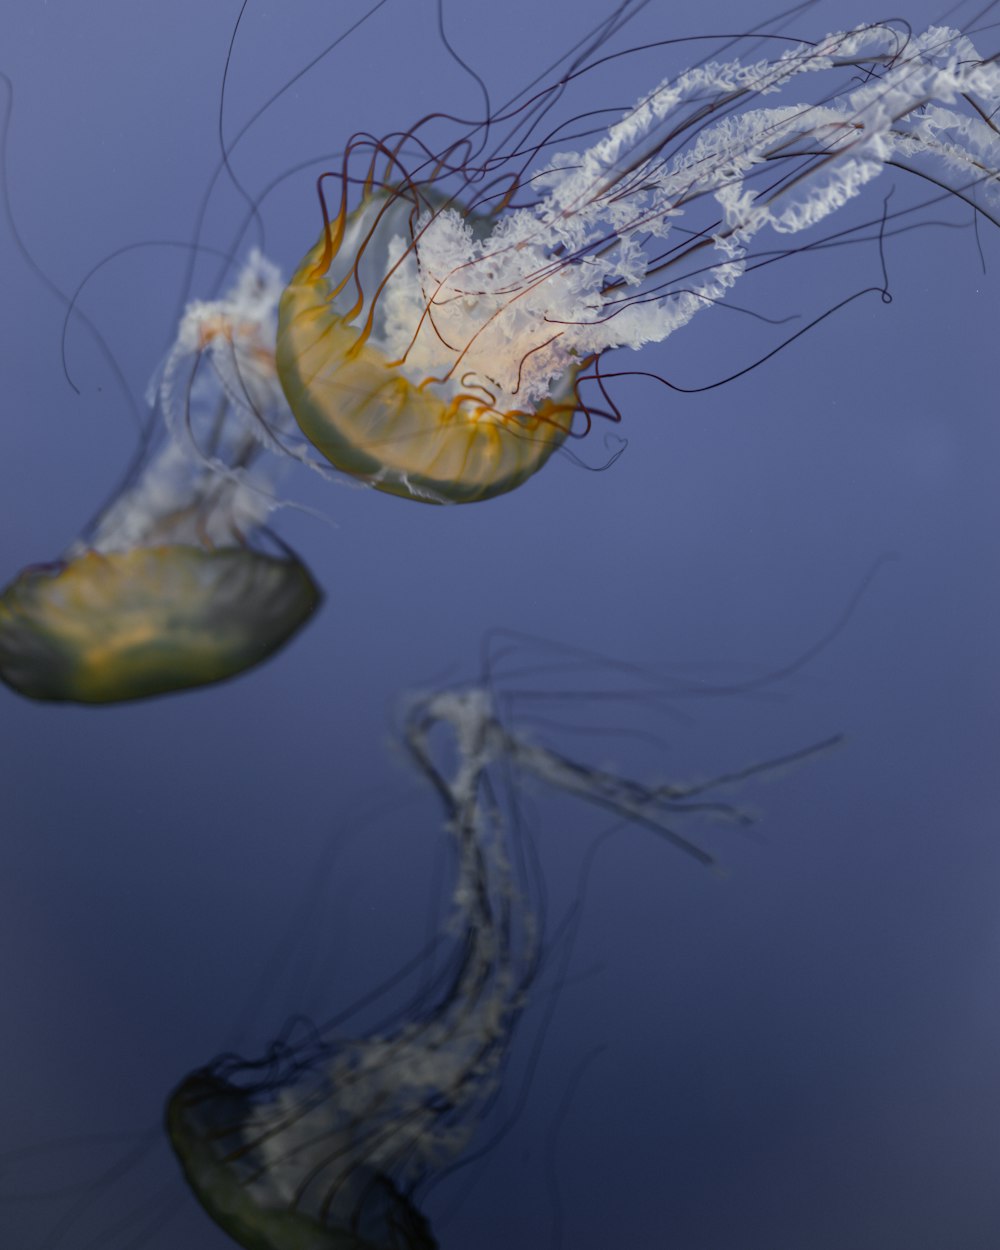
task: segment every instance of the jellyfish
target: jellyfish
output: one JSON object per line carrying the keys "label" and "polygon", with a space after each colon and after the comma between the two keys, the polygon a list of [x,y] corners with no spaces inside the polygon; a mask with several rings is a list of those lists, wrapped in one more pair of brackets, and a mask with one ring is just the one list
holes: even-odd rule
{"label": "jellyfish", "polygon": [[[704,62],[650,90],[585,151],[560,151],[561,126],[546,127],[550,108],[570,87],[585,87],[590,66],[582,55],[562,78],[472,125],[442,148],[423,137],[435,114],[400,136],[352,138],[338,169],[319,178],[322,232],[292,276],[280,304],[276,367],[300,429],[333,466],[397,496],[433,503],[471,503],[508,492],[539,471],[569,436],[585,433],[595,415],[619,418],[600,365],[607,351],[665,340],[701,310],[726,300],[737,281],[776,256],[752,247],[765,227],[782,239],[810,231],[863,193],[889,165],[925,178],[985,213],[976,195],[996,200],[1000,142],[993,116],[1000,105],[1000,67],[956,30],[938,26],[915,38],[889,25],[874,24],[788,47],[772,58]],[[328,210],[326,180],[340,186]]]}
{"label": "jellyfish", "polygon": [[[706,815],[746,824],[751,819],[740,809],[710,797],[714,789],[822,751],[830,742],[694,785],[651,784],[574,758],[503,722],[488,684],[435,691],[412,699],[403,727],[409,755],[442,801],[445,829],[456,850],[450,916],[441,934],[452,946],[449,961],[430,978],[439,989],[391,1026],[363,1037],[344,1037],[338,1028],[301,1027],[299,1036],[286,1035],[256,1061],[227,1054],[184,1078],[167,1100],[166,1130],[190,1188],[213,1220],[246,1250],[334,1250],[430,1250],[438,1244],[419,1204],[422,1195],[460,1161],[497,1094],[516,1031],[543,959],[543,890],[534,856],[515,845],[509,806],[501,802],[505,777],[529,778],[613,813],[617,822],[640,823],[702,865],[713,865],[713,855],[675,826]],[[442,751],[441,732],[450,734],[451,751]]]}
{"label": "jellyfish", "polygon": [[[450,926],[455,948],[440,999],[388,1031],[360,1039],[318,1038],[275,1050],[258,1063],[227,1057],[187,1077],[168,1100],[166,1128],[188,1181],[207,1212],[242,1246],[283,1250],[294,1246],[429,1250],[437,1244],[412,1195],[419,1185],[465,1148],[496,1085],[537,963],[537,935],[512,875],[501,830],[483,785],[492,758],[491,719],[479,691],[430,702],[411,716],[406,736],[411,753],[441,796],[458,856]],[[435,764],[428,736],[440,721],[453,727],[459,764],[450,778]]]}
{"label": "jellyfish", "polygon": [[27,567],[0,595],[0,678],[15,691],[35,699],[103,703],[134,699],[222,680],[263,661],[305,624],[320,602],[320,593],[304,563],[263,526],[276,502],[272,480],[283,461],[269,454],[288,419],[273,367],[274,315],[281,282],[276,268],[255,252],[223,299],[189,304],[174,344],[151,391],[155,417],[142,454],[120,493],[58,561]]}

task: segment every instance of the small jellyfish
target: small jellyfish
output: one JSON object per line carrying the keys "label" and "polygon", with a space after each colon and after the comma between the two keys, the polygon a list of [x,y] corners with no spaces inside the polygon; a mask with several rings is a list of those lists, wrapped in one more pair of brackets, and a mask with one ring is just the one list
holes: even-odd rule
{"label": "small jellyfish", "polygon": [[[301,430],[334,466],[386,492],[426,502],[472,502],[511,491],[540,469],[568,436],[585,433],[595,415],[619,419],[598,363],[606,351],[664,340],[700,310],[724,300],[741,276],[777,257],[751,248],[765,226],[781,237],[813,228],[854,199],[889,165],[908,170],[978,208],[977,192],[996,195],[1000,143],[992,118],[1000,104],[1000,67],[957,31],[938,26],[915,38],[887,25],[870,25],[790,47],[773,59],[707,61],[655,87],[585,152],[559,151],[563,127],[547,116],[565,91],[580,88],[603,51],[594,44],[563,77],[435,149],[423,135],[441,119],[432,115],[400,137],[354,136],[337,171],[320,178],[323,231],[292,277],[280,304],[276,367]],[[328,212],[323,179],[339,182],[339,204]],[[802,100],[792,95],[803,81],[815,82]],[[583,388],[588,384],[605,408],[588,403]],[[488,152],[487,140],[502,131],[506,137]]]}
{"label": "small jellyfish", "polygon": [[152,394],[156,418],[141,454],[123,489],[58,562],[27,567],[0,595],[0,678],[19,693],[36,699],[102,703],[134,699],[222,680],[261,662],[290,638],[312,614],[322,598],[308,570],[292,552],[262,528],[275,502],[271,480],[280,460],[266,455],[289,420],[273,366],[274,319],[280,280],[276,269],[255,253],[223,300],[190,304]]}
{"label": "small jellyfish", "polygon": [[[544,894],[535,856],[514,845],[502,798],[506,778],[526,775],[613,813],[617,822],[638,822],[705,865],[714,863],[710,853],[675,830],[675,823],[707,815],[748,824],[745,812],[710,797],[709,791],[812,755],[832,742],[690,786],[648,784],[562,754],[502,723],[487,685],[431,693],[412,702],[404,731],[409,752],[443,801],[446,830],[455,843],[457,866],[449,921],[442,933],[452,947],[447,965],[430,979],[440,989],[383,1031],[359,1038],[344,1037],[335,1029],[306,1028],[300,1038],[285,1037],[255,1062],[227,1054],[186,1077],[168,1099],[165,1126],[186,1178],[201,1204],[222,1229],[248,1250],[429,1250],[437,1245],[419,1199],[464,1154],[498,1090],[515,1032],[541,963]],[[454,737],[453,750],[441,752],[441,730]],[[448,770],[436,761],[442,753],[455,760]]]}

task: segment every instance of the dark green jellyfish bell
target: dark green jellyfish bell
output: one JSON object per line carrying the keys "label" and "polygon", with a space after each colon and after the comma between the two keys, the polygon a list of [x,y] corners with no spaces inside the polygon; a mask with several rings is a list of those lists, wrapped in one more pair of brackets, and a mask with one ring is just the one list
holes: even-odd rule
{"label": "dark green jellyfish bell", "polygon": [[[210,1217],[245,1250],[438,1250],[427,1220],[389,1179],[349,1155],[349,1140],[302,1141],[284,1158],[287,1142],[279,1134],[272,1162],[267,1149],[273,1134],[255,1124],[255,1095],[228,1082],[206,1069],[188,1076],[169,1098],[165,1118],[168,1135],[190,1186]],[[345,1156],[337,1178],[321,1196],[308,1201],[288,1176],[299,1182],[318,1154],[319,1165],[329,1166]],[[303,1094],[298,1105],[299,1116],[310,1111],[315,1095]],[[288,1107],[282,1118],[294,1128],[297,1110]]]}
{"label": "dark green jellyfish bell", "polygon": [[242,547],[207,549],[178,543],[105,553],[89,550],[69,560],[26,568],[0,595],[0,679],[19,693],[32,698],[93,704],[132,700],[218,681],[235,675],[266,659],[301,627],[321,602],[321,594],[305,566],[292,556],[270,556]]}

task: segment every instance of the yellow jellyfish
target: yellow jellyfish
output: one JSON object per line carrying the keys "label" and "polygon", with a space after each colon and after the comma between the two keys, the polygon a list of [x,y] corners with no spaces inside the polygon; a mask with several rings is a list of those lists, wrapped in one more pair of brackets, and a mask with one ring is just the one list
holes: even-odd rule
{"label": "yellow jellyfish", "polygon": [[0,594],[0,679],[19,693],[37,699],[103,703],[139,698],[222,680],[261,662],[293,635],[313,613],[322,598],[308,570],[291,551],[266,534],[261,525],[275,503],[267,455],[288,420],[273,362],[274,315],[280,283],[276,269],[255,253],[225,299],[189,305],[155,391],[159,418],[145,455],[119,495],[59,562],[28,567]]}
{"label": "yellow jellyfish", "polygon": [[[473,502],[511,491],[540,469],[573,431],[575,414],[587,429],[594,414],[619,418],[598,363],[605,351],[664,340],[703,308],[723,301],[743,274],[775,258],[750,246],[765,227],[781,237],[814,228],[861,193],[889,164],[922,173],[922,163],[941,166],[930,178],[974,204],[977,190],[995,198],[1000,147],[992,118],[1000,105],[1000,67],[957,31],[938,26],[915,38],[887,25],[872,25],[791,46],[771,60],[706,62],[656,86],[585,152],[553,152],[554,139],[530,137],[549,103],[586,76],[587,66],[470,129],[437,152],[423,138],[424,121],[404,135],[379,142],[360,134],[349,143],[341,168],[319,180],[324,229],[295,272],[280,302],[277,365],[286,396],[302,431],[334,466],[386,492],[426,502]],[[505,122],[508,146],[484,152],[485,136]],[[327,212],[323,179],[340,182],[337,211]],[[818,78],[803,102],[793,94],[801,82]],[[586,402],[588,382],[605,409]]]}

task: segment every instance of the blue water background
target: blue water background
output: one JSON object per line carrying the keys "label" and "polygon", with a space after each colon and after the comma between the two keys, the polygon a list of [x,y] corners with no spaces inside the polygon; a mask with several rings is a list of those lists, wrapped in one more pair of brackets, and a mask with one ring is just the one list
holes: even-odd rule
{"label": "blue water background", "polygon": [[[876,557],[893,552],[837,641],[791,680],[757,696],[588,713],[607,764],[674,779],[713,774],[844,731],[844,748],[741,794],[761,814],[757,838],[706,828],[727,876],[703,871],[639,829],[616,834],[599,851],[568,976],[543,978],[511,1059],[505,1107],[514,1107],[537,1044],[537,1070],[515,1125],[483,1163],[433,1194],[427,1210],[444,1249],[566,1246],[714,1250],[992,1250],[1000,1238],[1000,826],[996,777],[1000,731],[1000,431],[996,387],[1000,236],[983,228],[984,273],[971,229],[901,234],[886,246],[892,305],[868,295],[738,382],[688,397],[640,379],[617,383],[627,453],[603,475],[558,458],[520,491],[477,507],[434,509],[297,475],[287,490],[330,520],[287,510],[276,523],[327,590],[322,615],[271,664],[219,688],[102,710],[35,705],[0,690],[0,1071],[2,1150],[0,1245],[32,1250],[65,1210],[64,1247],[79,1250],[160,1191],[173,1218],[149,1237],[151,1250],[228,1245],[183,1189],[165,1148],[127,1180],[54,1205],[22,1195],[94,1181],[123,1144],[51,1143],[83,1133],[153,1129],[172,1085],[225,1046],[258,1051],[294,1010],[326,1016],[395,968],[422,943],[444,869],[439,814],[392,746],[394,713],[405,690],[476,673],[484,631],[500,625],[720,683],[782,666],[830,628]],[[13,212],[31,256],[67,292],[114,249],[148,240],[189,241],[200,198],[217,162],[220,83],[238,4],[107,0],[97,6],[6,0],[0,65],[16,83],[7,167]],[[136,441],[130,410],[87,331],[71,323],[65,349],[75,394],[60,365],[63,309],[1,232],[0,578],[60,553],[116,483]],[[389,132],[434,109],[475,116],[482,97],[441,46],[432,3],[393,0],[262,116],[232,157],[250,195],[302,159],[339,150],[351,131]],[[449,37],[498,98],[522,86],[607,10],[607,0],[446,4]],[[139,398],[171,339],[189,251],[150,246],[104,266],[81,296]],[[233,53],[223,129],[230,138],[267,97],[363,11],[360,4],[250,2]],[[614,359],[695,387],[743,367],[776,333],[725,312],[706,312],[662,347]],[[871,246],[781,265],[733,298],[774,315],[813,314],[882,277]],[[531,813],[555,916],[574,900],[585,847],[610,821],[538,792]],[[620,43],[745,29],[771,13],[766,2],[652,3]],[[289,271],[320,228],[311,170],[291,179],[265,204],[266,252]],[[594,105],[621,108],[692,54],[668,49],[610,66]],[[790,28],[811,35],[883,14],[854,1],[815,6]],[[211,201],[204,241],[228,247],[245,206],[225,183]],[[663,739],[659,754],[612,732],[634,719]],[[905,0],[893,8],[921,28],[936,6]],[[593,465],[607,458],[602,428],[579,451]],[[217,267],[196,264],[193,294],[208,294]],[[561,1116],[573,1070],[599,1044]],[[292,933],[303,939],[288,964],[274,962]],[[365,817],[385,797],[399,808]]]}

